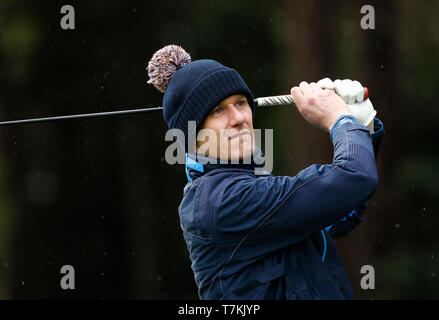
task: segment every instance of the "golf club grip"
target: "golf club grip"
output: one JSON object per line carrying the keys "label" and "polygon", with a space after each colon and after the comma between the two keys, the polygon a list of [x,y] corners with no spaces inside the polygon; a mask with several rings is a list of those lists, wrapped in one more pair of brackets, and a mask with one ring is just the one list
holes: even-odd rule
{"label": "golf club grip", "polygon": [[[267,106],[286,105],[290,105],[294,104],[294,100],[293,100],[291,95],[277,95],[279,96],[275,96],[263,97],[255,99],[254,102],[256,106]],[[368,88],[364,86],[364,100],[367,100],[369,96]]]}

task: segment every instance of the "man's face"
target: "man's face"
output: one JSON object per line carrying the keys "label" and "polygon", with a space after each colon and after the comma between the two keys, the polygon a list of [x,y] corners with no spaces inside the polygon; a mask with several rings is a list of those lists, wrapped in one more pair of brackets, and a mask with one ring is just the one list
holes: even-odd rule
{"label": "man's face", "polygon": [[235,160],[250,157],[254,150],[254,133],[252,119],[252,110],[245,96],[240,94],[228,97],[212,110],[201,127],[197,138],[196,151],[209,157],[218,159],[229,160]]}

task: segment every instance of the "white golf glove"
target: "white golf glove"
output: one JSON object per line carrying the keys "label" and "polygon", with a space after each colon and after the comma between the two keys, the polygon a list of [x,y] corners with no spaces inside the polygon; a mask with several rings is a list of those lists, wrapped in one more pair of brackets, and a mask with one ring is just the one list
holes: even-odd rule
{"label": "white golf glove", "polygon": [[325,78],[317,82],[317,85],[323,89],[325,88],[334,90],[342,99],[346,103],[355,119],[365,126],[369,126],[373,120],[377,113],[369,99],[364,100],[364,89],[362,85],[357,81],[353,81],[349,79],[342,80],[338,80],[333,81],[328,78]]}

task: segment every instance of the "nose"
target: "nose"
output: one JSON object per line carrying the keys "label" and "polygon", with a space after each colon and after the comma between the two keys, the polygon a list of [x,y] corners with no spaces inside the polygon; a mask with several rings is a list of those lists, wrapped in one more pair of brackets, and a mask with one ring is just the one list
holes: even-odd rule
{"label": "nose", "polygon": [[233,105],[231,105],[229,109],[229,115],[228,113],[229,121],[229,126],[232,127],[240,126],[244,121],[245,119],[244,115],[242,114],[240,110]]}

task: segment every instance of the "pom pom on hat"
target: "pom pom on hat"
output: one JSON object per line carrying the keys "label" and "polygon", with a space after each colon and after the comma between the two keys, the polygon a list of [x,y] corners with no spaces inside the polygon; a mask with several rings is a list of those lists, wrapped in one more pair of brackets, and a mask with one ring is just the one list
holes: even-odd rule
{"label": "pom pom on hat", "polygon": [[148,75],[150,78],[146,83],[153,84],[160,92],[164,93],[166,90],[171,79],[176,71],[185,65],[191,62],[191,57],[182,47],[175,45],[168,45],[156,52],[151,59],[148,64],[147,71],[148,69]]}

